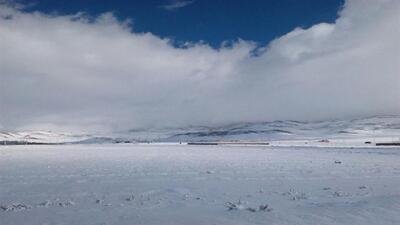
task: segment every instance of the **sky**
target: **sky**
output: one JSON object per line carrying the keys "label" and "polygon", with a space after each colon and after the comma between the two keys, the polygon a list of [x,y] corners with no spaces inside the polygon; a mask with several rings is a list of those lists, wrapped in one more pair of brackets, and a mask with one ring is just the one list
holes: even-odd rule
{"label": "sky", "polygon": [[131,20],[134,32],[150,32],[159,37],[173,39],[177,45],[187,42],[196,42],[203,41],[216,48],[220,47],[221,43],[241,39],[254,41],[264,45],[272,40],[289,32],[297,27],[308,27],[319,22],[333,22],[337,17],[337,12],[343,5],[343,0],[253,0],[246,1],[238,0],[138,0],[132,1],[120,0],[25,0],[17,2],[32,6],[25,10],[31,12],[36,10],[49,14],[57,13],[63,15],[74,14],[78,12],[83,12],[91,16],[97,16],[110,11],[120,20]]}
{"label": "sky", "polygon": [[238,1],[134,1],[126,5],[121,1],[22,1],[0,0],[0,130],[20,130],[35,129],[79,131],[116,131],[149,127],[178,127],[202,125],[215,126],[232,123],[280,120],[293,120],[310,121],[376,115],[400,114],[400,0],[295,1]]}

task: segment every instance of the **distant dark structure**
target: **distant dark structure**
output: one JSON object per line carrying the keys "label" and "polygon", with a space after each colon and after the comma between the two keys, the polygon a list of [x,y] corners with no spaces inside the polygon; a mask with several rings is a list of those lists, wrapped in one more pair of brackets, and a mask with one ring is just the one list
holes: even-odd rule
{"label": "distant dark structure", "polygon": [[186,144],[191,145],[269,145],[269,143],[267,142],[242,142],[238,141],[226,142],[209,142],[203,141],[205,142],[189,142]]}
{"label": "distant dark structure", "polygon": [[400,146],[400,142],[383,142],[381,143],[376,143],[376,146]]}
{"label": "distant dark structure", "polygon": [[35,142],[19,141],[2,141],[1,140],[0,145],[55,145],[59,143],[47,143]]}

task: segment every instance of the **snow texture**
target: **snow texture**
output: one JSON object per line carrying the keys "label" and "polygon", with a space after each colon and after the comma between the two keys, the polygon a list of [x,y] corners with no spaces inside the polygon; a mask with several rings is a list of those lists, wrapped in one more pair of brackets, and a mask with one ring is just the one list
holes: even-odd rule
{"label": "snow texture", "polygon": [[110,224],[171,225],[202,224],[235,225],[251,224],[308,225],[325,224],[358,225],[373,225],[400,224],[400,152],[398,148],[342,148],[247,146],[214,146],[122,144],[118,145],[38,145],[0,146],[0,225],[39,224],[82,224],[89,225]]}

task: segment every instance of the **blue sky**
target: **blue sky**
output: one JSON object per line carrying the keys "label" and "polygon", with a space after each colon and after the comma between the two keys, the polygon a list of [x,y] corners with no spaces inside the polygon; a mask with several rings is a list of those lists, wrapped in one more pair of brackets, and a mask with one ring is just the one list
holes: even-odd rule
{"label": "blue sky", "polygon": [[178,44],[187,41],[193,42],[204,41],[215,47],[219,46],[224,41],[241,39],[255,41],[263,45],[274,39],[287,33],[297,27],[306,28],[314,24],[325,22],[333,22],[337,17],[339,9],[343,6],[343,0],[251,0],[247,1],[241,0],[200,0],[188,1],[152,0],[136,0],[130,1],[120,0],[21,0],[25,4],[33,4],[28,10],[38,10],[46,13],[73,14],[79,11],[83,11],[93,16],[106,12],[112,11],[120,20],[133,19],[135,32],[151,32],[158,36],[174,39]]}

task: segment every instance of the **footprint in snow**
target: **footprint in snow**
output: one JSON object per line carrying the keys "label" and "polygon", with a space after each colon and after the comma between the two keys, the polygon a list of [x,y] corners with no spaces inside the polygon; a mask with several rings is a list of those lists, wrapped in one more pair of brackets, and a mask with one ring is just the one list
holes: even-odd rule
{"label": "footprint in snow", "polygon": [[241,201],[236,202],[238,203],[228,202],[225,205],[225,207],[229,210],[227,211],[243,210],[248,211],[253,213],[258,212],[269,212],[273,210],[273,209],[268,206],[268,204],[263,204],[258,207],[259,208],[245,206]]}
{"label": "footprint in snow", "polygon": [[14,204],[6,205],[0,205],[0,209],[4,211],[21,211],[26,210],[32,208],[32,206],[21,203],[12,203]]}
{"label": "footprint in snow", "polygon": [[124,200],[128,201],[132,201],[136,198],[134,197],[136,196],[132,195],[130,196]]}

